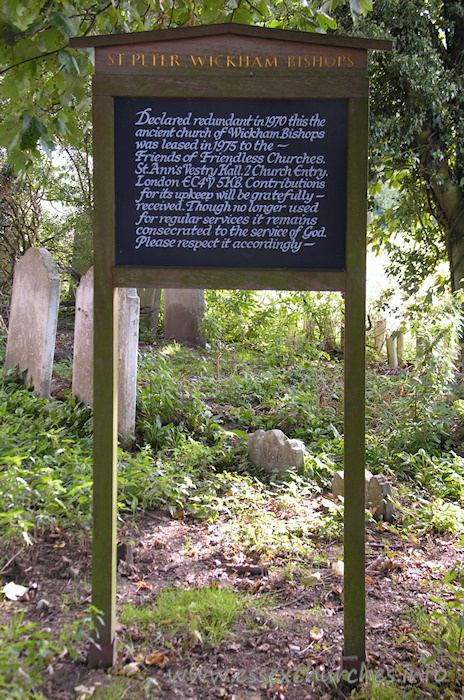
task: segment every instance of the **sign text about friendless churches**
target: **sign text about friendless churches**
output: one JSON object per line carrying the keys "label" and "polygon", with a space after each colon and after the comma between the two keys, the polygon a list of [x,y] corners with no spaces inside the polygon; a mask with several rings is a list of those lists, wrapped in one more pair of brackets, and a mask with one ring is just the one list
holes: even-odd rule
{"label": "sign text about friendless churches", "polygon": [[115,98],[116,225],[116,265],[152,265],[342,269],[344,265],[346,125],[346,102],[342,100],[240,100]]}

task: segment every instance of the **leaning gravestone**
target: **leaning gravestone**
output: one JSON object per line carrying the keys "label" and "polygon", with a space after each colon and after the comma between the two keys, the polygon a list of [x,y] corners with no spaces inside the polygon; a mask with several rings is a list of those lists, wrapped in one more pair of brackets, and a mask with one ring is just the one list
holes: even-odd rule
{"label": "leaning gravestone", "polygon": [[[134,288],[119,288],[118,293],[118,431],[124,439],[129,439],[135,431],[137,365],[140,300]],[[91,406],[93,405],[93,270],[92,267],[82,279],[76,291],[76,308],[73,365],[72,392],[79,400]]]}
{"label": "leaning gravestone", "polygon": [[305,445],[301,440],[293,439],[289,439],[280,429],[274,429],[269,431],[259,430],[253,433],[248,436],[248,455],[251,462],[257,466],[268,471],[284,471],[292,467],[300,468],[304,466]]}
{"label": "leaning gravestone", "polygon": [[41,397],[49,398],[55,345],[61,281],[49,252],[44,248],[30,248],[15,265],[5,365],[6,370],[17,365],[20,372],[25,372],[25,381],[37,391]]}
{"label": "leaning gravestone", "polygon": [[366,501],[374,516],[378,519],[382,519],[391,522],[395,513],[392,501],[392,487],[384,475],[383,474],[373,475],[369,482],[368,487],[367,497]]}
{"label": "leaning gravestone", "polygon": [[166,340],[173,339],[180,342],[185,342],[204,347],[205,343],[204,335],[200,332],[200,327],[204,312],[204,291],[199,289],[164,289],[164,335]]}

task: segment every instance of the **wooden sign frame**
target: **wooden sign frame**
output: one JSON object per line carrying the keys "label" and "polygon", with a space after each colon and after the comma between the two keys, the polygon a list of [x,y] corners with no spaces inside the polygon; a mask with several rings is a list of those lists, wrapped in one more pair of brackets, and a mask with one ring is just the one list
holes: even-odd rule
{"label": "wooden sign frame", "polygon": [[[343,292],[345,300],[345,353],[344,446],[345,492],[344,540],[344,637],[343,664],[346,669],[359,669],[365,658],[365,315],[365,254],[366,250],[368,109],[367,50],[392,50],[390,42],[228,24],[71,39],[71,48],[95,48],[95,75],[93,79],[94,239],[94,473],[92,603],[101,613],[96,642],[89,650],[89,664],[108,666],[115,664],[117,471],[117,287],[200,288],[322,290]],[[256,269],[250,268],[135,266],[115,265],[115,223],[114,100],[119,97],[290,100],[302,99],[347,100],[346,209],[345,269]]]}

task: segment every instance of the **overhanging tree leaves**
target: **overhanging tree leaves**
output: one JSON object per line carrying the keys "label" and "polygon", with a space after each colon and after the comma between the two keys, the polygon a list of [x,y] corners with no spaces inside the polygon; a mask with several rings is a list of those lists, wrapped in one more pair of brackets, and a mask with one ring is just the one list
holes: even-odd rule
{"label": "overhanging tree leaves", "polygon": [[[375,53],[371,56],[371,161],[373,177],[387,182],[397,190],[396,200],[378,223],[376,234],[382,243],[389,242],[396,259],[397,270],[412,291],[434,269],[440,260],[448,259],[450,272],[449,281],[452,291],[464,286],[464,8],[462,2],[435,0],[375,0],[373,14],[356,26],[356,33],[374,36],[390,36],[393,40],[393,54]],[[396,246],[391,240],[392,232],[403,239]]]}
{"label": "overhanging tree leaves", "polygon": [[[90,129],[90,96],[88,79],[93,71],[91,50],[72,51],[68,47],[69,38],[75,36],[129,32],[186,25],[234,22],[323,32],[336,26],[330,14],[343,0],[224,0],[163,0],[59,0],[55,3],[32,0],[27,4],[3,0],[0,4],[0,147],[7,149],[10,161],[19,171],[33,163],[40,149],[49,155],[58,142],[78,148],[83,131]],[[353,15],[368,12],[373,0],[350,0],[349,5]]]}

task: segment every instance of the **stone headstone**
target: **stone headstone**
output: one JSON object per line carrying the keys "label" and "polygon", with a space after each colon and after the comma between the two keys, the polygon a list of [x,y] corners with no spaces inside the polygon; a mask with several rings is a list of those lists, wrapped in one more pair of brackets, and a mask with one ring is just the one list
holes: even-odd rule
{"label": "stone headstone", "polygon": [[375,347],[377,352],[379,356],[381,356],[385,346],[387,324],[386,319],[380,319],[375,321],[374,328]]}
{"label": "stone headstone", "polygon": [[25,372],[25,382],[33,387],[41,396],[47,399],[50,395],[50,389],[55,345],[61,281],[49,252],[43,248],[30,248],[15,265],[10,314],[5,365],[7,369],[17,366],[20,372]]}
{"label": "stone headstone", "polygon": [[[367,470],[365,470],[365,503],[367,507],[377,519],[382,519],[391,522],[395,513],[392,501],[392,490],[391,485],[383,475],[373,475]],[[336,471],[333,476],[332,481],[332,492],[335,497],[344,496],[344,471]]]}
{"label": "stone headstone", "polygon": [[137,291],[140,301],[140,324],[156,334],[159,316],[161,296],[161,289],[147,287],[149,288],[138,288]]}
{"label": "stone headstone", "polygon": [[199,346],[204,347],[205,343],[204,335],[200,332],[200,327],[204,314],[204,290],[178,289],[165,289],[163,297],[164,301],[164,335],[166,340],[174,339],[179,342],[184,342]]}
{"label": "stone headstone", "polygon": [[404,332],[399,332],[397,339],[397,355],[398,365],[403,368],[404,362],[405,340],[405,336]]}
{"label": "stone headstone", "polygon": [[[332,492],[335,497],[344,496],[344,474],[343,470],[339,470],[334,473],[332,480]],[[371,472],[366,469],[365,472],[365,497],[367,503],[368,488],[369,482],[372,476]]]}
{"label": "stone headstone", "polygon": [[274,429],[269,431],[259,430],[253,433],[248,436],[248,456],[251,462],[258,467],[271,471],[275,470],[284,471],[292,467],[300,468],[304,466],[305,445],[301,440],[293,439],[289,439],[280,429]]}
{"label": "stone headstone", "polygon": [[81,279],[75,295],[75,315],[72,382],[72,392],[81,402],[93,406],[93,268],[91,268]]}
{"label": "stone headstone", "polygon": [[382,519],[390,522],[392,520],[394,513],[394,507],[392,501],[392,490],[391,485],[383,475],[379,474],[380,475],[373,475],[369,482],[368,487],[367,500],[370,509],[376,518]]}
{"label": "stone headstone", "polygon": [[136,401],[138,353],[140,301],[135,288],[119,288],[118,294],[118,429],[121,436],[128,438],[135,435]]}
{"label": "stone headstone", "polygon": [[397,345],[396,336],[391,335],[386,338],[387,358],[389,366],[393,368],[397,368],[398,366]]}
{"label": "stone headstone", "polygon": [[[128,441],[135,431],[138,341],[139,319],[139,299],[135,289],[119,288],[118,293],[118,433]],[[79,400],[91,406],[93,405],[93,267],[81,280],[76,292],[76,308],[73,365],[72,392]]]}

